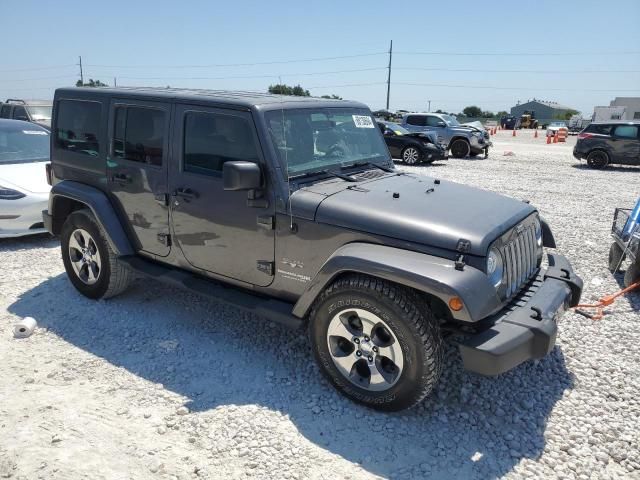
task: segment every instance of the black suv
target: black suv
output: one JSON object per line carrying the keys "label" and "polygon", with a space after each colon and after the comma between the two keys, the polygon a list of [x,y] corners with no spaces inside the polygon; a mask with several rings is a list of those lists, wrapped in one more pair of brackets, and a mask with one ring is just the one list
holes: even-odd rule
{"label": "black suv", "polygon": [[465,368],[482,374],[497,375],[529,359],[544,357],[554,346],[558,316],[580,299],[582,282],[562,255],[548,253],[548,268],[541,268],[543,246],[555,247],[550,229],[530,204],[452,182],[396,171],[382,135],[367,106],[356,102],[202,90],[79,88],[58,90],[55,94],[50,178],[53,185],[44,221],[50,233],[60,235],[63,262],[72,285],[89,298],[109,298],[125,290],[134,275],[145,275],[219,299],[267,318],[293,326],[307,325],[312,353],[328,380],[348,397],[377,409],[396,410],[414,405],[432,390],[443,368],[443,332],[465,333],[459,344]]}
{"label": "black suv", "polygon": [[592,123],[579,134],[573,152],[574,157],[581,160],[586,159],[588,165],[593,168],[603,168],[610,164],[635,165],[640,165],[640,122],[602,122]]}
{"label": "black suv", "polygon": [[36,123],[48,129],[51,127],[51,119],[52,109],[51,102],[34,100],[28,101],[17,99],[7,99],[5,103],[0,104],[0,118],[21,120]]}

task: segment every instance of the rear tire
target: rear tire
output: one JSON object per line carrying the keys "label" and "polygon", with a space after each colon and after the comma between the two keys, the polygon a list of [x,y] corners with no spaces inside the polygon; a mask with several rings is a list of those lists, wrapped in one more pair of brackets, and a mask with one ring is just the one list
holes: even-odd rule
{"label": "rear tire", "polygon": [[616,242],[612,243],[609,251],[608,264],[609,271],[614,274],[618,272],[621,269],[619,268],[621,263],[624,259],[624,253],[621,247],[616,243]]}
{"label": "rear tire", "polygon": [[378,410],[395,411],[413,407],[432,391],[441,373],[443,361],[443,351],[441,335],[436,322],[428,306],[415,292],[385,281],[363,275],[354,274],[340,278],[325,290],[315,303],[310,315],[309,336],[314,356],[323,374],[336,389],[352,400]]}
{"label": "rear tire", "polygon": [[603,168],[607,166],[609,162],[609,157],[607,153],[603,151],[599,150],[594,150],[588,154],[587,159],[587,163],[590,167],[595,169],[599,169]]}
{"label": "rear tire", "polygon": [[61,249],[64,266],[70,281],[78,291],[87,297],[92,299],[109,298],[119,294],[127,288],[133,278],[132,272],[118,261],[117,257],[107,241],[106,236],[90,210],[84,209],[71,213],[64,223],[61,233]]}
{"label": "rear tire", "polygon": [[455,158],[464,158],[470,154],[470,144],[465,140],[461,139],[457,139],[452,143],[450,147],[451,155]]}
{"label": "rear tire", "polygon": [[637,260],[636,262],[630,265],[627,269],[624,276],[624,284],[625,288],[630,286],[640,281],[640,265]]}

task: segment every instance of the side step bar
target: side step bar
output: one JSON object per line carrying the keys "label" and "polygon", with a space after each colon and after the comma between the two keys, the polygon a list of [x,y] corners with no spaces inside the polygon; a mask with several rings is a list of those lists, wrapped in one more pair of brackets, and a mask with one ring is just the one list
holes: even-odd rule
{"label": "side step bar", "polygon": [[284,325],[290,328],[299,328],[303,322],[292,314],[293,304],[284,301],[263,297],[241,289],[224,285],[219,282],[202,278],[189,272],[166,267],[136,256],[123,256],[118,259],[132,270],[139,274],[150,277],[164,283],[186,289],[221,302],[247,311]]}

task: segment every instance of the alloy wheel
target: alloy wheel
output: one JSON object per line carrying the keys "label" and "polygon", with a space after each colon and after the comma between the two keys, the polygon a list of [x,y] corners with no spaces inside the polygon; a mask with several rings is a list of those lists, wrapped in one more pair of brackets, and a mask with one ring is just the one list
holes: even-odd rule
{"label": "alloy wheel", "polygon": [[343,376],[356,386],[371,391],[383,391],[392,387],[399,379],[403,371],[404,359],[401,347],[395,335],[387,324],[378,316],[368,311],[361,309],[345,309],[336,314],[331,320],[327,332],[327,342],[333,363]]}
{"label": "alloy wheel", "polygon": [[86,230],[79,228],[72,232],[69,238],[69,245],[68,252],[72,267],[78,278],[84,283],[88,285],[94,285],[98,280],[102,266],[100,254],[96,242]]}
{"label": "alloy wheel", "polygon": [[419,151],[415,148],[413,147],[409,147],[404,150],[403,155],[403,161],[407,164],[412,165],[418,162],[420,155]]}

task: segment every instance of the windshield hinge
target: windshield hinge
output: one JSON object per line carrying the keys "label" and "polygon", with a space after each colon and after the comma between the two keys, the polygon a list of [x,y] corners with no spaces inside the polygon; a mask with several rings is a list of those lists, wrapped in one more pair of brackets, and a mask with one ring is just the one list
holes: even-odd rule
{"label": "windshield hinge", "polygon": [[262,272],[270,276],[273,276],[274,274],[275,265],[274,262],[261,260],[257,260],[257,269]]}
{"label": "windshield hinge", "polygon": [[171,235],[167,233],[158,233],[157,236],[157,240],[162,244],[168,247],[172,246],[171,245]]}
{"label": "windshield hinge", "polygon": [[464,255],[459,255],[455,262],[455,269],[461,271],[463,271],[466,264]]}

